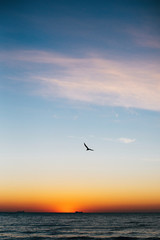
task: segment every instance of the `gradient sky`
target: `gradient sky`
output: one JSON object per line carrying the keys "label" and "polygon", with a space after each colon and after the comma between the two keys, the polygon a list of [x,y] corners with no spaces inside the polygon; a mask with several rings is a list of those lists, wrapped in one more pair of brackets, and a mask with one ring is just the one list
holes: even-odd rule
{"label": "gradient sky", "polygon": [[[87,212],[132,211],[160,211],[160,65],[160,1],[150,0],[84,0],[80,1],[68,0],[0,0],[0,7],[0,211],[46,211],[69,212],[79,210]],[[95,152],[86,152],[83,145],[85,141]]]}

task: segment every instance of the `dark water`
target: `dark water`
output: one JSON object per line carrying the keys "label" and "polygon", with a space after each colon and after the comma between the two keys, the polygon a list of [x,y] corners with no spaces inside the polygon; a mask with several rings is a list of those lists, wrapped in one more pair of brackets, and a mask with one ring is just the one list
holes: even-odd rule
{"label": "dark water", "polygon": [[30,239],[37,240],[59,239],[60,240],[64,239],[68,240],[79,239],[93,240],[104,239],[123,240],[146,239],[148,240],[155,239],[153,240],[160,239],[160,214],[141,214],[136,213],[134,214],[67,214],[38,213],[18,213],[12,214],[4,213],[0,213],[0,239],[5,240],[13,239],[24,240]]}

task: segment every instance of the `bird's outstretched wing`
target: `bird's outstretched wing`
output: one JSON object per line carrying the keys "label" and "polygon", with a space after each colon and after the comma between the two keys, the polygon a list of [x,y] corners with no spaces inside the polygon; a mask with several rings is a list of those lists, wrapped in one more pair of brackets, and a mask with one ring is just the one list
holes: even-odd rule
{"label": "bird's outstretched wing", "polygon": [[94,150],[90,148],[84,143],[84,147],[85,146],[87,151],[90,150],[90,151],[94,151]]}
{"label": "bird's outstretched wing", "polygon": [[94,151],[94,150],[90,148],[87,150],[93,151]]}
{"label": "bird's outstretched wing", "polygon": [[87,145],[84,143],[84,146],[88,149],[89,149]]}

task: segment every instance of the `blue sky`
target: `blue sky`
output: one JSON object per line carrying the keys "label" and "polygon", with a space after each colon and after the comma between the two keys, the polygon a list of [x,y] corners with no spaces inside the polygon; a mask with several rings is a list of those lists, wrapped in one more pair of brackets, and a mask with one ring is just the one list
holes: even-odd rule
{"label": "blue sky", "polygon": [[[1,150],[0,154],[1,164],[0,171],[1,187],[9,192],[12,187],[19,186],[19,188],[31,187],[34,181],[35,188],[41,185],[50,187],[59,186],[59,194],[64,192],[64,189],[72,189],[73,183],[82,188],[87,181],[86,190],[92,188],[101,189],[105,192],[112,187],[107,183],[113,181],[115,192],[120,183],[125,186],[125,182],[137,192],[149,186],[148,194],[153,191],[156,204],[160,204],[160,197],[157,191],[160,181],[159,173],[160,167],[160,152],[159,148],[160,136],[160,34],[160,6],[159,1],[138,0],[123,1],[63,1],[23,1],[7,1],[0,2],[0,29],[1,33],[0,42],[0,140]],[[83,145],[83,141],[96,150],[92,153],[86,152]],[[11,197],[17,193],[9,193]]]}

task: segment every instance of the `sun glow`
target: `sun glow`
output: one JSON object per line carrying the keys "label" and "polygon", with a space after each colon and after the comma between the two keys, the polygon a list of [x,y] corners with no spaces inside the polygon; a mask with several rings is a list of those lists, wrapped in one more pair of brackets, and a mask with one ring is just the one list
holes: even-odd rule
{"label": "sun glow", "polygon": [[7,194],[0,199],[0,211],[16,211],[37,212],[73,212],[77,211],[90,212],[113,212],[144,211],[155,211],[160,210],[160,193],[158,196],[157,194],[151,195],[147,192],[133,191],[126,190],[126,192],[121,190],[117,191],[116,189],[110,193],[109,191],[105,193],[97,190],[96,192],[87,191],[79,193],[74,191],[69,194],[63,193],[59,194],[55,192],[52,195],[48,192],[37,192],[36,195],[30,192],[21,194]]}

